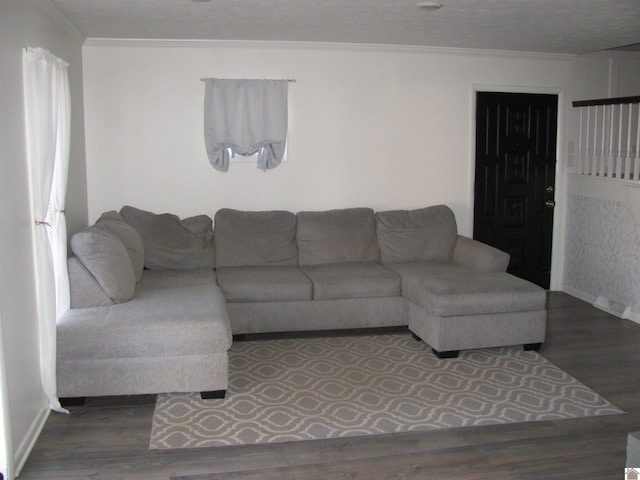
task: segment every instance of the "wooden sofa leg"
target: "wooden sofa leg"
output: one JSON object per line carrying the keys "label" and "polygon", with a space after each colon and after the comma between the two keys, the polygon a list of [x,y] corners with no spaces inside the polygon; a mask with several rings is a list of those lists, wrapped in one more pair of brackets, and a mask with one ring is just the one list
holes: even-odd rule
{"label": "wooden sofa leg", "polygon": [[445,351],[441,352],[433,348],[432,349],[433,353],[439,358],[441,359],[456,358],[459,356],[459,350],[455,350]]}
{"label": "wooden sofa leg", "polygon": [[542,343],[533,343],[529,344],[524,344],[524,351],[538,351],[541,349]]}
{"label": "wooden sofa leg", "polygon": [[226,394],[226,390],[218,390],[216,391],[206,391],[200,392],[200,395],[203,400],[214,399],[224,399]]}
{"label": "wooden sofa leg", "polygon": [[70,397],[68,398],[59,398],[60,403],[62,407],[68,407],[81,406],[85,405],[86,397]]}

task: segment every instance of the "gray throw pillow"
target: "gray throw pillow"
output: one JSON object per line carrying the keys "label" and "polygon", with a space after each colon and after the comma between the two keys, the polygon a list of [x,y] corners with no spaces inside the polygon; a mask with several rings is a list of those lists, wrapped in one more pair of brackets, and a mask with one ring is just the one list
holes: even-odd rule
{"label": "gray throw pillow", "polygon": [[131,299],[135,290],[136,282],[136,276],[128,253],[126,248],[120,239],[103,229],[93,226],[85,228],[72,236],[70,244],[72,252],[97,281],[107,295],[117,303],[123,303]]}
{"label": "gray throw pillow", "polygon": [[296,266],[298,262],[295,238],[296,228],[296,217],[292,212],[282,211],[260,211],[256,212],[227,209],[221,209],[215,214],[214,240],[216,263],[216,267],[257,266]]}
{"label": "gray throw pillow", "polygon": [[457,237],[457,227],[453,211],[445,205],[439,205],[413,210],[398,210],[379,212],[375,214],[377,229],[377,237],[383,263],[396,263],[420,261],[427,262],[451,262]]}
{"label": "gray throw pillow", "polygon": [[144,267],[145,254],[143,241],[138,232],[124,220],[118,212],[114,211],[110,211],[102,214],[100,218],[96,221],[95,226],[103,229],[119,238],[122,241],[126,248],[136,275],[136,280],[140,280]]}
{"label": "gray throw pillow", "polygon": [[166,213],[158,214],[128,206],[124,206],[119,212],[127,223],[137,230],[143,240],[145,253],[145,267],[149,269],[184,269],[208,267],[213,267],[214,263],[213,236],[213,223],[210,217],[202,215],[181,219],[175,215]]}

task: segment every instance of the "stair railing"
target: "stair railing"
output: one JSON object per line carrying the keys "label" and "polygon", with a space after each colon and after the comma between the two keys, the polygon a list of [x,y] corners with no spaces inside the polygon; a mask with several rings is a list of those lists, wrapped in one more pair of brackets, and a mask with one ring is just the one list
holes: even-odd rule
{"label": "stair railing", "polygon": [[579,108],[579,121],[578,152],[576,166],[576,174],[589,175],[629,181],[640,181],[640,96],[578,101],[572,102],[573,107]]}

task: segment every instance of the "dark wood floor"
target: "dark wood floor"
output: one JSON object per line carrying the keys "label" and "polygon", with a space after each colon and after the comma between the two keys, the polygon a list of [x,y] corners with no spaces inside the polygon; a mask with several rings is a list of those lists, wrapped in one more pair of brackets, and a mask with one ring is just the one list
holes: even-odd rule
{"label": "dark wood floor", "polygon": [[71,415],[52,414],[19,480],[74,479],[114,480],[119,479],[211,480],[216,479],[324,479],[622,479],[624,472],[627,432],[640,430],[640,325],[608,315],[573,297],[555,292],[549,294],[548,336],[540,354],[627,412],[623,415],[567,420],[466,428],[422,433],[412,433],[271,445],[173,451],[148,451],[148,445],[154,402],[153,397],[134,397],[93,400],[83,407],[71,407]]}

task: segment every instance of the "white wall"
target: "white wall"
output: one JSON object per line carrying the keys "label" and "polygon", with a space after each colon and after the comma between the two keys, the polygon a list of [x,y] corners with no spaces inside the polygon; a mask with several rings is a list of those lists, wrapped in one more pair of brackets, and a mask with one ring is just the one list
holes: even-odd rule
{"label": "white wall", "polygon": [[[92,222],[103,212],[127,204],[158,212],[168,211],[183,216],[204,213],[212,216],[218,208],[312,210],[366,205],[375,209],[412,208],[446,202],[455,210],[461,232],[471,234],[474,127],[474,86],[501,87],[508,90],[561,92],[568,85],[571,57],[561,56],[518,56],[507,54],[425,49],[255,43],[196,43],[88,41],[84,47],[84,70],[89,216]],[[234,165],[227,174],[216,171],[208,164],[202,137],[204,86],[200,77],[239,78],[290,78],[298,80],[290,85],[290,111],[289,162],[265,173],[250,165]]]}
{"label": "white wall", "polygon": [[18,470],[26,458],[48,413],[48,405],[41,387],[32,249],[33,226],[26,158],[22,77],[22,51],[24,47],[43,47],[70,63],[70,83],[72,91],[72,138],[71,155],[72,183],[68,213],[71,223],[86,222],[86,181],[85,177],[82,98],[82,53],[80,43],[53,18],[45,8],[30,0],[3,0],[0,4],[0,110],[0,273],[0,301],[3,348],[6,364],[6,377],[8,404],[10,416],[9,441],[15,450],[13,457],[7,460]]}
{"label": "white wall", "polygon": [[614,96],[622,97],[629,96],[635,96],[640,95],[640,53],[634,52],[633,54],[629,53],[623,56],[617,56],[615,60],[615,92]]}

